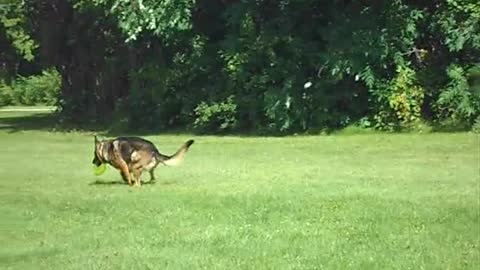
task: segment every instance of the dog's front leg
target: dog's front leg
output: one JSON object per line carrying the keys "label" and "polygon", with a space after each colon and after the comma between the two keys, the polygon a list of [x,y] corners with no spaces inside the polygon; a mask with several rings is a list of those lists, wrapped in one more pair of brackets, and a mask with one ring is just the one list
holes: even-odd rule
{"label": "dog's front leg", "polygon": [[150,181],[155,181],[156,180],[155,177],[154,173],[154,169],[153,169],[149,171],[150,177]]}
{"label": "dog's front leg", "polygon": [[135,186],[141,186],[141,170],[137,169],[133,169],[132,171],[134,176]]}
{"label": "dog's front leg", "polygon": [[119,165],[119,168],[121,172],[121,174],[124,179],[126,178],[127,181],[130,186],[133,184],[130,173],[130,171],[126,163],[122,160]]}

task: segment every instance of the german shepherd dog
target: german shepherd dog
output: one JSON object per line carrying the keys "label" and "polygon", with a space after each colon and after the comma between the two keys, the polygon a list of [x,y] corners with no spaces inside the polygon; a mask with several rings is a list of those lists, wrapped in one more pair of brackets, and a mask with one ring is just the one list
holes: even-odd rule
{"label": "german shepherd dog", "polygon": [[171,166],[176,166],[181,164],[189,148],[194,142],[194,140],[189,140],[180,147],[175,154],[169,156],[161,154],[157,149],[152,142],[138,137],[120,137],[113,139],[99,141],[96,135],[93,140],[95,144],[94,157],[92,163],[98,166],[104,163],[109,164],[120,171],[123,179],[130,185],[141,186],[140,178],[143,171],[149,171],[151,181],[155,181],[154,170],[160,164]]}

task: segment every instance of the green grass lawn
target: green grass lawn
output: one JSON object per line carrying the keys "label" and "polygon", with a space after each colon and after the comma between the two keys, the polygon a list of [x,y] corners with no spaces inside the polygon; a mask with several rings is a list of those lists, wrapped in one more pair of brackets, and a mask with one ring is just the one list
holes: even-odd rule
{"label": "green grass lawn", "polygon": [[[118,173],[110,167],[103,176],[95,177],[92,172],[93,136],[85,133],[51,133],[18,117],[23,114],[2,112],[0,116],[0,269],[476,269],[480,268],[479,167],[479,136],[472,134],[378,134],[286,137],[282,138],[168,135],[148,136],[163,153],[172,153],[188,138],[196,140],[182,166],[177,168],[157,168],[157,184],[145,184],[140,188],[131,188],[123,183]],[[40,116],[35,122],[45,123]]]}

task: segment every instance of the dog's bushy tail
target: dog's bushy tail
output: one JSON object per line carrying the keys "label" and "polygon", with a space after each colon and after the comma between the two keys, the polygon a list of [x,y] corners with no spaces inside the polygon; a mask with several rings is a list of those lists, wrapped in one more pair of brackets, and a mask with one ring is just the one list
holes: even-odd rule
{"label": "dog's bushy tail", "polygon": [[187,152],[190,147],[194,142],[194,140],[189,140],[183,144],[176,152],[176,153],[170,156],[167,156],[161,155],[163,164],[169,166],[179,166],[183,161]]}

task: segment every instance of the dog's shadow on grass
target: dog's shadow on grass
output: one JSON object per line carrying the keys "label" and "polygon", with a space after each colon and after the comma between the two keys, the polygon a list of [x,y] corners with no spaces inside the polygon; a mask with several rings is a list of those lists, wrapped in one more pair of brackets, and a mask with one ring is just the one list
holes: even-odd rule
{"label": "dog's shadow on grass", "polygon": [[[128,185],[128,183],[124,181],[120,180],[108,181],[96,180],[92,182],[88,185],[112,186],[110,185]],[[164,181],[160,182],[156,181],[142,181],[141,184],[144,185],[152,185],[156,184],[165,185],[172,185],[177,183],[177,181]]]}
{"label": "dog's shadow on grass", "polygon": [[123,181],[119,180],[120,181],[108,181],[96,180],[92,182],[88,185],[103,185],[107,186],[112,185],[127,185],[127,183]]}

